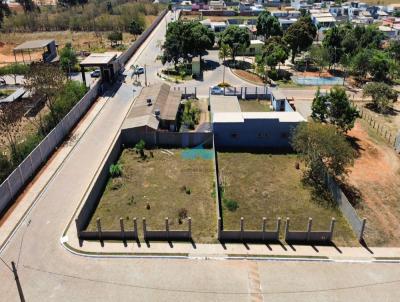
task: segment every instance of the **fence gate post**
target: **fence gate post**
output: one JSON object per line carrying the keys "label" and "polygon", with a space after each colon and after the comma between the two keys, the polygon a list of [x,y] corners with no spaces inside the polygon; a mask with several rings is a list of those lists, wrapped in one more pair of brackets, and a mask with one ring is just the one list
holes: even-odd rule
{"label": "fence gate post", "polygon": [[307,241],[311,240],[310,239],[310,235],[312,227],[312,219],[310,216],[308,220],[307,233]]}
{"label": "fence gate post", "polygon": [[240,219],[240,238],[243,242],[244,223],[244,219],[242,216]]}
{"label": "fence gate post", "polygon": [[194,95],[196,99],[197,97],[197,87],[194,87]]}
{"label": "fence gate post", "polygon": [[167,216],[165,219],[165,224],[167,236],[167,237],[169,241],[169,220]]}
{"label": "fence gate post", "polygon": [[125,235],[124,220],[121,216],[120,218],[120,227],[123,238],[123,240],[126,240]]}
{"label": "fence gate post", "polygon": [[367,218],[363,218],[360,232],[359,236],[358,240],[359,238],[359,241],[362,241],[363,239],[363,234],[365,229],[366,219]]}
{"label": "fence gate post", "polygon": [[102,234],[101,221],[99,217],[96,219],[97,229],[100,242],[101,240],[102,242]]}
{"label": "fence gate post", "polygon": [[188,217],[188,229],[189,239],[192,238],[192,222],[191,217]]}
{"label": "fence gate post", "polygon": [[242,100],[243,98],[243,87],[240,87],[240,93]]}
{"label": "fence gate post", "polygon": [[187,87],[185,85],[184,92],[185,97],[187,97]]}
{"label": "fence gate post", "polygon": [[245,87],[244,90],[245,90],[244,93],[244,98],[246,101],[247,97],[247,87]]}
{"label": "fence gate post", "polygon": [[147,231],[146,218],[144,217],[142,218],[143,224],[143,232],[144,240],[148,239],[147,238]]}
{"label": "fence gate post", "polygon": [[279,236],[281,225],[281,217],[279,217],[277,218],[276,233],[276,240],[279,240]]}
{"label": "fence gate post", "polygon": [[265,240],[266,224],[266,217],[263,217],[262,220],[263,221],[262,226],[262,238],[263,242]]}
{"label": "fence gate post", "polygon": [[257,99],[258,97],[258,88],[256,85],[255,89],[255,93]]}
{"label": "fence gate post", "polygon": [[334,228],[335,224],[335,219],[333,216],[331,221],[330,228],[330,241],[332,241],[333,237]]}
{"label": "fence gate post", "polygon": [[290,219],[289,217],[286,218],[285,231],[285,241],[287,240],[289,231]]}

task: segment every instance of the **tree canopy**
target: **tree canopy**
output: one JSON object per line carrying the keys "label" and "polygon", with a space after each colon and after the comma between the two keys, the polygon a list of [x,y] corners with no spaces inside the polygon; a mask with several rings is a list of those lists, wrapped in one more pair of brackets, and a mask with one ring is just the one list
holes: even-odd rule
{"label": "tree canopy", "polygon": [[288,58],[289,54],[289,50],[283,40],[279,37],[272,37],[267,40],[267,41],[262,53],[263,60],[266,62],[264,63],[270,67],[270,68],[275,69],[276,67],[279,63],[284,63]]}
{"label": "tree canopy", "polygon": [[141,35],[144,29],[144,28],[143,24],[139,23],[138,21],[134,19],[130,24],[129,27],[129,33],[135,36]]}
{"label": "tree canopy", "polygon": [[300,18],[288,28],[283,37],[284,41],[288,44],[292,54],[292,63],[294,63],[294,58],[298,53],[307,49],[311,46],[316,35],[317,31],[316,27],[312,23],[310,16],[306,16]]}
{"label": "tree canopy", "polygon": [[332,125],[313,122],[307,122],[298,125],[292,135],[291,142],[293,148],[300,156],[305,163],[307,168],[305,176],[310,180],[317,184],[323,185],[326,173],[327,172],[339,178],[345,176],[349,167],[354,163],[355,153],[343,134],[337,131],[337,129]]}
{"label": "tree canopy", "polygon": [[269,37],[274,36],[281,36],[282,34],[282,30],[279,22],[277,18],[276,17],[271,15],[269,11],[263,11],[258,17],[256,26],[258,35],[263,35],[266,41]]}
{"label": "tree canopy", "polygon": [[72,68],[77,64],[78,60],[77,61],[77,56],[74,49],[73,48],[71,43],[67,43],[64,48],[60,51],[60,63],[63,70],[69,73],[71,72],[71,68]]}
{"label": "tree canopy", "polygon": [[11,11],[6,0],[0,0],[0,29],[4,18],[4,17],[9,16],[11,13]]}
{"label": "tree canopy", "polygon": [[378,82],[376,83],[370,83],[366,84],[363,88],[363,96],[370,96],[372,99],[372,105],[373,109],[379,112],[384,113],[392,107],[393,102],[396,102],[398,97],[398,92],[386,83]]}
{"label": "tree canopy", "polygon": [[351,130],[354,126],[355,121],[359,116],[358,110],[351,104],[348,98],[344,89],[339,87],[335,87],[330,90],[330,92],[322,96],[319,90],[318,90],[312,104],[312,113],[311,117],[316,121],[333,124],[339,129],[344,132]]}
{"label": "tree canopy", "polygon": [[235,61],[235,58],[237,54],[240,49],[247,48],[250,44],[250,38],[249,33],[247,28],[242,28],[236,25],[231,25],[226,28],[221,34],[219,41],[219,45],[224,44],[230,46],[233,61]]}

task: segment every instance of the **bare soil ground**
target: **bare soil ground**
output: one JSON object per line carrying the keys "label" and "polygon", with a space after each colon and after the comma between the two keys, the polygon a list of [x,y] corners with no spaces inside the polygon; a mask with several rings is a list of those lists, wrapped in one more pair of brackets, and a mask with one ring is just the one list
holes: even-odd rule
{"label": "bare soil ground", "polygon": [[[119,218],[124,217],[127,224],[132,225],[132,218],[137,217],[140,223],[142,217],[146,217],[148,230],[165,230],[165,217],[169,218],[171,230],[187,230],[187,219],[183,219],[183,223],[179,225],[178,211],[184,207],[187,211],[187,216],[192,217],[192,230],[194,240],[200,242],[214,242],[216,238],[216,213],[215,200],[212,196],[214,179],[213,161],[199,158],[193,159],[186,159],[181,156],[182,150],[172,149],[165,150],[161,149],[152,150],[154,157],[151,157],[149,151],[146,151],[147,159],[142,161],[133,149],[124,149],[119,161],[124,169],[122,177],[109,180],[88,228],[95,229],[97,216],[101,218],[103,230],[119,230]],[[142,226],[139,222],[138,226],[141,231]],[[147,202],[151,207],[147,210]],[[187,190],[191,193],[185,192],[184,186]]]}
{"label": "bare soil ground", "polygon": [[364,121],[358,121],[353,130],[349,132],[350,137],[354,137],[359,147],[359,157],[357,158],[348,178],[349,183],[361,192],[362,201],[355,207],[359,216],[367,218],[366,229],[366,243],[371,246],[400,246],[400,170],[400,160],[398,155],[378,137],[372,133]]}
{"label": "bare soil ground", "polygon": [[390,112],[386,114],[381,114],[371,110],[366,107],[369,104],[365,103],[358,104],[362,106],[364,111],[368,113],[371,117],[389,130],[393,132],[394,134],[398,132],[400,129],[400,103],[398,102],[397,102],[393,104],[393,110]]}
{"label": "bare soil ground", "polygon": [[252,83],[263,85],[265,85],[264,84],[263,80],[259,76],[249,72],[245,70],[237,69],[232,69],[232,72],[239,77],[243,79]]}
{"label": "bare soil ground", "polygon": [[237,201],[239,208],[234,211],[229,211],[223,201],[223,220],[225,229],[239,229],[240,217],[245,217],[245,229],[256,230],[261,230],[262,218],[267,217],[267,229],[274,229],[277,217],[281,217],[283,221],[290,216],[292,230],[305,231],[309,217],[313,217],[313,226],[315,230],[328,230],[332,216],[338,221],[335,228],[334,241],[337,245],[355,245],[356,243],[352,230],[338,208],[330,201],[314,194],[311,187],[302,182],[302,170],[295,169],[295,164],[298,160],[296,155],[290,154],[278,154],[223,152],[218,152],[220,179],[224,189],[224,198]]}

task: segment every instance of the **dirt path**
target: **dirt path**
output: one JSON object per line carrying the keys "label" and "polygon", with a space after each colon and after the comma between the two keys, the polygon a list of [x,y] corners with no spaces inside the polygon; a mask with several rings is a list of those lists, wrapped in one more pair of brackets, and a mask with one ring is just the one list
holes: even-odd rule
{"label": "dirt path", "polygon": [[357,139],[360,155],[356,160],[349,176],[349,183],[361,191],[362,203],[356,207],[360,217],[367,217],[366,238],[367,245],[376,246],[385,245],[396,246],[400,246],[400,176],[400,159],[390,147],[378,143],[371,139],[359,121],[349,135]]}

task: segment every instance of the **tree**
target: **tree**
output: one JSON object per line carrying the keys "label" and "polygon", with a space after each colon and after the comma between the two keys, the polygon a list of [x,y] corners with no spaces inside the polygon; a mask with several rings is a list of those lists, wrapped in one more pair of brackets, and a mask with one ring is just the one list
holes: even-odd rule
{"label": "tree", "polygon": [[271,15],[269,11],[263,11],[258,17],[256,26],[258,35],[263,35],[265,40],[265,41],[272,36],[281,36],[282,34],[282,30],[279,22],[277,18],[276,17]]}
{"label": "tree", "polygon": [[145,158],[145,154],[144,152],[145,146],[145,142],[142,138],[137,144],[136,142],[135,148],[137,152],[139,152],[142,159]]}
{"label": "tree", "polygon": [[58,95],[59,95],[65,86],[66,82],[66,78],[62,70],[55,66],[43,63],[32,63],[29,72],[25,76],[25,88],[31,92],[32,97],[36,98],[45,102],[50,111],[49,116],[51,125],[57,125],[58,119],[56,108],[55,108]]}
{"label": "tree", "polygon": [[386,83],[379,82],[377,83],[370,83],[366,84],[363,88],[363,96],[366,97],[370,96],[372,99],[373,110],[374,109],[379,112],[384,113],[392,107],[393,102],[397,102],[398,95],[397,91],[393,89]]}
{"label": "tree", "polygon": [[17,146],[18,141],[17,140],[20,127],[20,121],[26,109],[21,101],[16,101],[11,104],[5,104],[0,107],[0,133],[3,135],[0,137],[0,141],[7,144],[10,150],[11,157],[16,159],[18,151]]}
{"label": "tree", "polygon": [[71,72],[71,67],[75,66],[78,62],[76,54],[74,49],[73,48],[71,43],[67,43],[64,48],[60,51],[60,63],[62,68],[67,74],[68,76]]}
{"label": "tree", "polygon": [[312,45],[314,39],[316,35],[317,31],[316,27],[312,23],[311,18],[307,16],[308,17],[302,17],[288,28],[283,37],[284,41],[288,44],[290,49],[292,53],[292,63],[294,63],[294,59],[296,55],[300,52],[305,50]]}
{"label": "tree", "polygon": [[315,121],[326,122],[335,125],[339,129],[345,133],[353,128],[355,121],[359,116],[358,110],[353,106],[351,104],[348,98],[344,89],[339,87],[334,87],[325,95],[321,95],[319,89],[317,92],[312,104],[312,117]]}
{"label": "tree", "polygon": [[332,125],[313,122],[300,123],[296,128],[291,138],[291,144],[293,148],[300,156],[305,163],[307,168],[304,176],[313,183],[319,186],[324,186],[326,172],[338,178],[344,177],[348,171],[348,167],[354,163],[355,153],[343,134],[337,132],[336,128]]}
{"label": "tree", "polygon": [[142,34],[143,30],[143,25],[141,24],[139,24],[139,22],[133,19],[129,26],[129,33],[135,36],[136,37],[141,34]]}
{"label": "tree", "polygon": [[190,35],[188,38],[188,46],[192,45],[191,48],[191,54],[194,56],[201,56],[205,53],[207,49],[211,49],[214,45],[215,41],[215,35],[213,31],[205,26],[198,22],[193,22],[191,25]]}
{"label": "tree", "polygon": [[378,81],[382,81],[386,80],[389,73],[390,67],[390,61],[386,53],[376,50],[371,51],[372,56],[370,58],[368,70],[372,77],[373,75],[374,80]]}
{"label": "tree", "polygon": [[225,44],[221,44],[220,48],[219,49],[219,58],[223,60],[223,79],[222,83],[225,83],[225,70],[226,66],[225,62],[227,57],[231,56],[231,50],[229,46]]}
{"label": "tree", "polygon": [[116,31],[112,31],[114,32],[109,33],[107,37],[110,40],[111,44],[112,47],[119,44],[118,43],[118,42],[122,42],[123,38],[123,36],[122,32]]}
{"label": "tree", "polygon": [[320,75],[324,68],[329,65],[331,57],[327,48],[315,45],[313,46],[312,46],[309,53],[310,53],[310,58],[315,62],[319,69],[319,75]]}
{"label": "tree", "polygon": [[0,77],[5,77],[3,76],[9,75],[13,77],[14,79],[14,83],[17,84],[17,76],[20,75],[24,75],[28,72],[29,68],[29,66],[24,64],[14,63],[13,63],[6,66],[0,68]]}
{"label": "tree", "polygon": [[362,50],[354,56],[351,62],[351,68],[353,73],[362,78],[365,78],[370,68],[370,59],[372,55],[370,50]]}
{"label": "tree", "polygon": [[11,13],[11,11],[9,7],[7,2],[4,0],[0,0],[0,28],[3,21],[4,17],[9,16]]}
{"label": "tree", "polygon": [[281,38],[282,37],[270,37],[266,42],[266,44],[262,54],[264,60],[266,65],[268,65],[271,69],[275,69],[277,65],[281,63],[283,64],[288,58],[289,54],[289,50]]}
{"label": "tree", "polygon": [[390,40],[389,45],[387,49],[387,51],[393,59],[394,58],[397,62],[400,61],[400,41],[398,40]]}
{"label": "tree", "polygon": [[234,62],[237,54],[240,49],[244,47],[247,48],[250,44],[250,38],[249,33],[247,28],[242,28],[238,26],[234,25],[226,28],[221,34],[219,42],[219,45],[225,44],[229,46],[231,50],[231,52],[232,58]]}
{"label": "tree", "polygon": [[322,43],[324,48],[327,53],[329,61],[327,61],[331,64],[335,64],[339,62],[343,53],[342,49],[343,31],[342,31],[337,27],[333,27],[327,31],[325,35]]}

